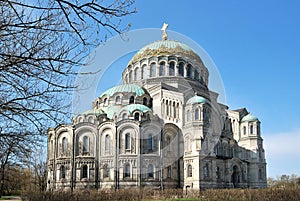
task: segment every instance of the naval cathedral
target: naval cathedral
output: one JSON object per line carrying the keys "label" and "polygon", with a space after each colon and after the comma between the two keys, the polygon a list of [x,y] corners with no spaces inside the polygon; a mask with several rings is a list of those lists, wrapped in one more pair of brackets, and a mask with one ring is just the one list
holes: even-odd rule
{"label": "naval cathedral", "polygon": [[71,125],[59,125],[55,128],[48,128],[47,190],[148,188],[159,189],[171,188],[196,189],[219,188],[266,188],[266,163],[259,119],[244,108],[232,110],[227,106],[217,102],[218,94],[208,88],[209,72],[200,57],[188,46],[178,41],[168,39],[165,29],[163,29],[163,38],[147,45],[138,51],[129,62],[122,74],[123,84],[108,89],[95,99],[90,110],[73,117]]}

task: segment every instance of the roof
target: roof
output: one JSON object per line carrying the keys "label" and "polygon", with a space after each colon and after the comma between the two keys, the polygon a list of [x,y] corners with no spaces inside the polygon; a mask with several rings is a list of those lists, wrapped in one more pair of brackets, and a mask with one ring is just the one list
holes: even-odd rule
{"label": "roof", "polygon": [[242,118],[241,122],[245,122],[258,121],[258,118],[255,116],[249,113],[250,114],[248,114]]}
{"label": "roof", "polygon": [[125,110],[129,112],[131,114],[135,111],[137,110],[143,113],[145,113],[149,111],[153,111],[150,108],[144,105],[140,104],[131,104],[129,105],[128,105],[122,108],[121,111],[121,112]]}
{"label": "roof", "polygon": [[186,104],[203,103],[207,103],[207,99],[205,99],[205,98],[201,96],[196,95],[194,96],[188,100]]}
{"label": "roof", "polygon": [[98,115],[105,114],[105,113],[102,109],[98,108],[99,109],[94,108],[89,110],[88,110],[82,113],[83,114],[87,114],[85,115],[91,114]]}
{"label": "roof", "polygon": [[187,45],[178,41],[172,40],[159,40],[161,41],[156,41],[145,46],[138,51],[133,57],[129,63],[129,64],[145,57],[168,55],[179,55],[184,56],[195,59],[202,63],[202,61],[200,57],[196,54],[194,50]]}
{"label": "roof", "polygon": [[138,96],[141,96],[146,93],[146,90],[143,88],[135,84],[122,84],[124,85],[119,85],[111,88],[103,92],[100,96],[101,97],[105,95],[112,96],[116,93],[120,93],[125,92],[134,93]]}

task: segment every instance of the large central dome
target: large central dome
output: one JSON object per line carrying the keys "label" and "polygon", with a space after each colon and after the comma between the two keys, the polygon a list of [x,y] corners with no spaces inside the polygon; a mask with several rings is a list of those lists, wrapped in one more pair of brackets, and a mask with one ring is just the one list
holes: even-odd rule
{"label": "large central dome", "polygon": [[153,81],[160,81],[164,77],[182,77],[186,79],[195,81],[205,86],[208,86],[208,77],[209,73],[207,69],[199,56],[195,52],[194,50],[187,45],[178,41],[172,40],[165,39],[153,42],[145,46],[138,51],[129,62],[126,68],[123,73],[123,83],[135,83],[139,84],[142,80],[143,81],[151,79]]}
{"label": "large central dome", "polygon": [[133,57],[129,63],[130,64],[132,64],[138,61],[142,58],[146,57],[159,56],[163,56],[161,55],[167,56],[174,55],[192,59],[198,60],[198,62],[202,63],[202,61],[198,55],[187,45],[178,41],[172,40],[162,40],[160,41],[156,41],[147,45],[138,51]]}

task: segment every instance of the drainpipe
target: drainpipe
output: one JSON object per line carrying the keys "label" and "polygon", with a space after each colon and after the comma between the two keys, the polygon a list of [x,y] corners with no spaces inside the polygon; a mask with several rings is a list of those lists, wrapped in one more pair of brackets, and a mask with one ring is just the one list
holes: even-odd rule
{"label": "drainpipe", "polygon": [[117,168],[118,162],[117,163],[118,157],[118,140],[117,125],[115,125],[115,171],[114,169],[115,173],[114,171],[115,183],[115,192],[118,188],[119,179],[118,166]]}
{"label": "drainpipe", "polygon": [[75,173],[74,175],[75,167],[75,128],[73,124],[72,126],[72,148],[71,163],[71,192],[73,192],[74,188],[74,179]]}
{"label": "drainpipe", "polygon": [[163,131],[161,128],[160,135],[160,147],[159,145],[160,151],[160,165],[161,163],[160,172],[160,187],[162,191],[163,189]]}

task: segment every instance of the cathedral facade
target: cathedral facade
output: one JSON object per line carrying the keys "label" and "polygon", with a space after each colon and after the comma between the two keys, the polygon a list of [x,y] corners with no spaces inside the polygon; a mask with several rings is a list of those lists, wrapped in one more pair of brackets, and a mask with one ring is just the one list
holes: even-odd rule
{"label": "cathedral facade", "polygon": [[209,72],[199,56],[189,47],[181,42],[170,40],[164,35],[163,39],[147,45],[136,53],[130,61],[122,74],[123,84],[108,89],[95,99],[90,110],[73,117],[71,125],[59,125],[55,128],[48,129],[47,187],[49,190],[76,189],[112,189],[135,188],[155,188],[159,189],[170,188],[198,189],[215,188],[266,188],[266,161],[260,129],[260,121],[245,109],[230,110],[228,106],[217,102],[218,94],[208,89]]}

